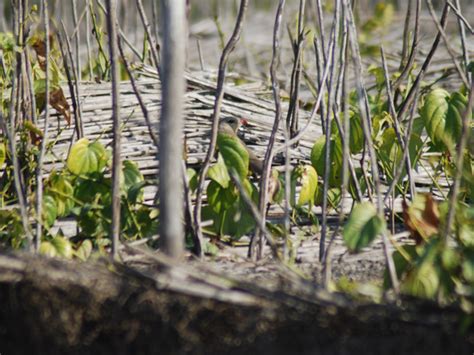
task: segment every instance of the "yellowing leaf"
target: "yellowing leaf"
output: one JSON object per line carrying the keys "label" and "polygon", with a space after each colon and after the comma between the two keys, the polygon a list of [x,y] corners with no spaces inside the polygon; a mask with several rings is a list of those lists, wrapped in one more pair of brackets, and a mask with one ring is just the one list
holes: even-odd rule
{"label": "yellowing leaf", "polygon": [[108,155],[105,149],[101,143],[96,141],[91,144],[87,138],[82,138],[75,143],[71,149],[67,162],[68,169],[75,175],[87,174],[97,172],[101,172],[106,166],[108,159]]}

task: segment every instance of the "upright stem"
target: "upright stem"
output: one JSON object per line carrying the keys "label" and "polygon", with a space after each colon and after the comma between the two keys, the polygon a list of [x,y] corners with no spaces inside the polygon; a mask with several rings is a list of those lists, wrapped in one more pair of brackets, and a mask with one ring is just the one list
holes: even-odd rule
{"label": "upright stem", "polygon": [[36,204],[37,220],[35,242],[35,251],[38,252],[41,244],[42,228],[42,212],[43,190],[43,162],[47,145],[49,126],[49,94],[50,86],[49,69],[50,65],[49,56],[50,51],[49,30],[49,21],[48,4],[46,0],[42,0],[43,16],[45,32],[45,110],[45,114],[43,136],[37,162],[36,182],[37,186],[36,195]]}
{"label": "upright stem", "polygon": [[119,67],[117,51],[117,0],[107,0],[106,3],[108,15],[107,22],[109,45],[109,53],[111,65],[112,93],[112,107],[113,129],[113,156],[112,179],[112,222],[111,226],[112,246],[112,255],[115,260],[119,258],[118,252],[119,246],[120,224],[120,175],[122,163],[121,158],[121,124],[119,100]]}
{"label": "upright stem", "polygon": [[248,0],[241,0],[239,11],[235,26],[232,34],[224,49],[220,59],[218,75],[215,101],[212,119],[212,129],[211,138],[208,151],[202,168],[200,174],[194,213],[195,233],[197,238],[195,240],[195,254],[201,256],[202,252],[201,246],[202,242],[201,210],[202,204],[202,198],[206,176],[209,169],[211,160],[215,153],[217,138],[219,119],[224,92],[224,84],[227,65],[229,56],[235,47],[240,38],[240,35],[242,31],[244,18],[248,5]]}
{"label": "upright stem", "polygon": [[187,38],[185,0],[161,0],[161,21],[163,36],[162,78],[162,109],[159,134],[159,187],[160,209],[160,235],[164,252],[174,258],[179,258],[183,254],[184,246],[184,235],[182,214],[183,204],[182,168],[183,148],[182,133],[185,86],[184,72],[185,68],[185,54]]}
{"label": "upright stem", "polygon": [[[273,149],[277,131],[282,117],[280,94],[280,88],[276,74],[279,62],[280,40],[280,31],[283,11],[285,4],[285,0],[280,0],[277,10],[273,32],[273,42],[272,57],[270,71],[273,97],[275,102],[275,117],[270,138],[268,144],[267,150],[264,159],[264,165],[260,184],[259,201],[259,208],[260,214],[265,219],[265,211],[268,199],[268,183],[274,154],[273,153]],[[257,242],[262,237],[261,235],[262,231],[258,227],[250,245],[249,256],[254,259],[256,256],[256,250]],[[287,131],[285,126],[284,130]],[[285,209],[285,215],[287,212]]]}

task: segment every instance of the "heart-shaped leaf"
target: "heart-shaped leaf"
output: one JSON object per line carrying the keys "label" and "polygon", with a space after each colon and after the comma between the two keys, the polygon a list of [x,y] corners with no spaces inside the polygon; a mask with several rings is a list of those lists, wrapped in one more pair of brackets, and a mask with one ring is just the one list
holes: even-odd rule
{"label": "heart-shaped leaf", "polygon": [[66,258],[72,258],[73,252],[72,246],[69,240],[61,236],[57,236],[49,241],[43,241],[40,246],[40,253],[46,255],[50,257],[55,257],[60,256]]}
{"label": "heart-shaped leaf", "polygon": [[382,233],[386,227],[385,222],[377,213],[376,209],[372,203],[368,202],[364,202],[355,205],[343,231],[343,237],[346,245],[351,251],[358,252],[363,248],[369,245],[374,240],[376,236]]}
{"label": "heart-shaped leaf", "polygon": [[139,169],[136,163],[129,160],[124,160],[122,169],[123,179],[121,185],[122,193],[125,194],[130,202],[135,203],[142,200],[143,196],[143,188],[144,178]]}
{"label": "heart-shaped leaf", "polygon": [[[318,176],[316,170],[312,166],[308,165],[300,165],[293,170],[291,179],[292,185],[292,194],[291,192],[292,200],[292,205],[295,206],[300,207],[306,204],[313,205],[315,196],[318,186]],[[296,189],[297,184],[301,186],[300,194],[297,201],[295,201]]]}
{"label": "heart-shaped leaf", "polygon": [[227,168],[221,153],[219,153],[217,163],[212,166],[211,167],[208,172],[208,177],[212,180],[219,184],[221,187],[226,188],[229,186],[230,178]]}
{"label": "heart-shaped leaf", "polygon": [[74,206],[73,193],[74,195],[74,189],[69,179],[63,174],[59,174],[53,170],[49,178],[48,185],[48,194],[54,197],[57,207],[58,216],[62,217],[68,215]]}
{"label": "heart-shaped leaf", "polygon": [[77,258],[83,261],[86,261],[90,256],[92,252],[93,247],[92,242],[88,239],[86,239],[81,242],[79,246],[75,251],[74,253]]}
{"label": "heart-shaped leaf", "polygon": [[236,137],[225,134],[219,134],[217,140],[217,144],[226,166],[228,170],[233,168],[242,181],[247,177],[249,169],[249,154],[246,148],[242,142]]}
{"label": "heart-shaped leaf", "polygon": [[75,143],[72,147],[67,162],[67,167],[73,174],[78,175],[102,172],[108,161],[108,155],[103,145],[97,141],[90,143],[87,138],[82,138]]}
{"label": "heart-shaped leaf", "polygon": [[43,211],[42,216],[45,226],[50,227],[54,224],[57,218],[58,214],[58,207],[55,199],[52,195],[46,194],[43,197],[43,204],[42,209]]}
{"label": "heart-shaped leaf", "polygon": [[423,118],[427,132],[433,143],[436,148],[452,150],[460,138],[462,129],[462,117],[467,106],[467,98],[461,94],[456,92],[451,95],[444,89],[433,89],[425,98],[425,102],[420,112],[422,118]]}
{"label": "heart-shaped leaf", "polygon": [[[342,156],[343,156],[341,140],[337,137],[331,137],[330,160],[330,176],[329,183],[331,187],[336,187],[341,185],[342,179]],[[316,171],[319,176],[324,177],[325,168],[326,136],[322,136],[317,139],[312,148],[311,155],[311,162]]]}

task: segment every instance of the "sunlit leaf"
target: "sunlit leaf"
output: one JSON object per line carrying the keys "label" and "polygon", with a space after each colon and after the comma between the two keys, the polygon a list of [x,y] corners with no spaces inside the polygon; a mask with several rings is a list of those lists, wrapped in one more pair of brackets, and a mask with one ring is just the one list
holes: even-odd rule
{"label": "sunlit leaf", "polygon": [[212,180],[219,184],[221,187],[226,188],[229,186],[230,178],[227,168],[221,153],[219,153],[217,163],[210,167],[209,171],[208,172],[208,177]]}
{"label": "sunlit leaf", "polygon": [[101,172],[106,166],[108,159],[108,155],[103,145],[97,141],[90,143],[87,138],[82,138],[75,143],[72,147],[67,162],[67,167],[73,174],[77,175]]}
{"label": "sunlit leaf", "polygon": [[57,251],[57,255],[67,258],[72,258],[73,254],[73,251],[72,246],[69,240],[65,238],[60,236],[55,236],[50,242],[56,250]]}
{"label": "sunlit leaf", "polygon": [[61,236],[57,236],[49,241],[43,241],[40,246],[39,250],[41,254],[51,257],[56,257],[60,256],[66,258],[72,258],[73,252],[72,246],[69,240]]}
{"label": "sunlit leaf", "polygon": [[462,129],[462,116],[467,106],[467,99],[461,94],[456,92],[451,95],[444,89],[434,89],[426,96],[424,104],[420,112],[421,116],[424,120],[427,132],[433,143],[438,148],[452,150],[460,138]]}
{"label": "sunlit leaf", "polygon": [[6,147],[4,143],[2,142],[0,142],[0,167],[4,164],[6,157]]}
{"label": "sunlit leaf", "polygon": [[79,246],[75,251],[75,256],[79,259],[83,261],[85,261],[90,257],[93,247],[92,242],[88,239],[86,239],[81,242]]}
{"label": "sunlit leaf", "polygon": [[42,216],[44,224],[48,227],[51,227],[55,222],[57,218],[58,214],[58,207],[55,199],[52,195],[45,194],[43,197],[43,204],[42,209],[43,211]]}
{"label": "sunlit leaf", "polygon": [[[308,204],[313,205],[315,196],[318,186],[318,176],[315,169],[309,165],[300,165],[293,170],[291,178],[292,187],[291,197],[292,195],[292,205],[299,207]],[[296,190],[296,186],[301,186],[300,193],[297,201],[295,201]]]}
{"label": "sunlit leaf", "polygon": [[385,231],[386,227],[385,222],[377,213],[375,206],[369,202],[364,202],[355,205],[347,222],[344,228],[343,235],[345,243],[349,250],[357,252],[366,247],[380,234]]}
{"label": "sunlit leaf", "polygon": [[69,214],[74,205],[73,194],[74,196],[74,189],[70,181],[64,174],[60,174],[53,172],[50,176],[48,181],[47,188],[48,194],[54,197],[56,203],[58,216],[65,216]]}

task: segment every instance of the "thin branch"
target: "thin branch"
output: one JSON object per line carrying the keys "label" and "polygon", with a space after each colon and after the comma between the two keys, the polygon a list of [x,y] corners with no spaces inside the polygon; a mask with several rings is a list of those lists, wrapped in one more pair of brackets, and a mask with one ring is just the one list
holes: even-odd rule
{"label": "thin branch", "polygon": [[[264,165],[260,183],[259,202],[259,209],[261,216],[266,217],[265,214],[268,198],[268,183],[274,155],[273,153],[273,149],[277,132],[282,116],[282,112],[280,94],[280,88],[277,76],[277,69],[279,62],[281,27],[282,17],[285,4],[285,0],[280,0],[277,10],[275,20],[273,32],[273,40],[272,57],[270,71],[273,97],[275,104],[275,116],[273,125],[264,159]],[[260,232],[262,231],[258,227],[249,247],[249,256],[253,259],[255,259],[257,250],[256,249],[257,242],[261,237]]]}
{"label": "thin branch", "polygon": [[37,218],[35,244],[35,251],[39,252],[42,234],[42,225],[43,221],[42,216],[43,192],[43,170],[44,158],[48,141],[49,123],[50,112],[49,109],[49,102],[50,80],[49,76],[50,60],[49,56],[50,52],[49,29],[49,19],[48,4],[46,0],[42,0],[43,15],[45,35],[45,110],[43,136],[37,159],[36,176],[36,208]]}
{"label": "thin branch", "polygon": [[107,23],[109,46],[109,53],[111,66],[112,94],[112,107],[113,129],[113,147],[112,151],[113,156],[112,177],[112,220],[111,227],[112,249],[112,256],[116,261],[119,257],[120,227],[121,192],[120,191],[120,176],[122,168],[121,151],[121,133],[120,100],[119,82],[120,78],[117,50],[117,44],[118,40],[117,31],[117,0],[106,0],[107,12],[108,12]]}
{"label": "thin branch", "polygon": [[467,88],[469,87],[469,83],[467,78],[464,72],[461,68],[456,58],[456,55],[450,45],[446,34],[437,17],[431,1],[432,0],[426,0],[430,14],[437,28],[443,39],[446,48],[457,71],[459,76]]}
{"label": "thin branch", "polygon": [[[349,31],[349,41],[350,41],[355,72],[355,78],[357,86],[358,99],[361,117],[363,131],[369,155],[373,181],[375,186],[375,191],[377,198],[377,212],[380,218],[384,218],[384,212],[380,184],[380,180],[376,156],[371,135],[369,122],[371,121],[370,112],[366,104],[366,92],[361,74],[362,68],[359,46],[358,46],[356,29],[350,2],[350,0],[345,0],[345,13]],[[393,259],[390,253],[386,232],[382,232],[382,239],[384,247],[384,252],[387,265],[394,290],[398,293],[398,280]]]}
{"label": "thin branch", "polygon": [[239,40],[243,25],[245,15],[248,5],[248,0],[241,0],[237,20],[232,34],[224,49],[220,59],[214,108],[212,118],[212,129],[211,138],[208,151],[204,162],[200,172],[194,214],[195,232],[200,242],[195,248],[194,253],[199,256],[203,255],[201,245],[203,239],[201,221],[201,216],[202,198],[205,182],[205,178],[209,169],[211,160],[215,153],[216,147],[218,128],[219,119],[224,92],[224,86],[226,70],[229,57]]}
{"label": "thin branch", "polygon": [[[410,106],[413,101],[415,93],[419,84],[423,79],[427,71],[437,49],[441,38],[441,34],[438,30],[438,33],[426,58],[417,76],[406,97],[404,101],[401,105],[398,111],[398,116],[401,120],[405,114],[408,110]],[[442,14],[440,23],[443,30],[446,25],[447,21],[449,6],[445,4]]]}

